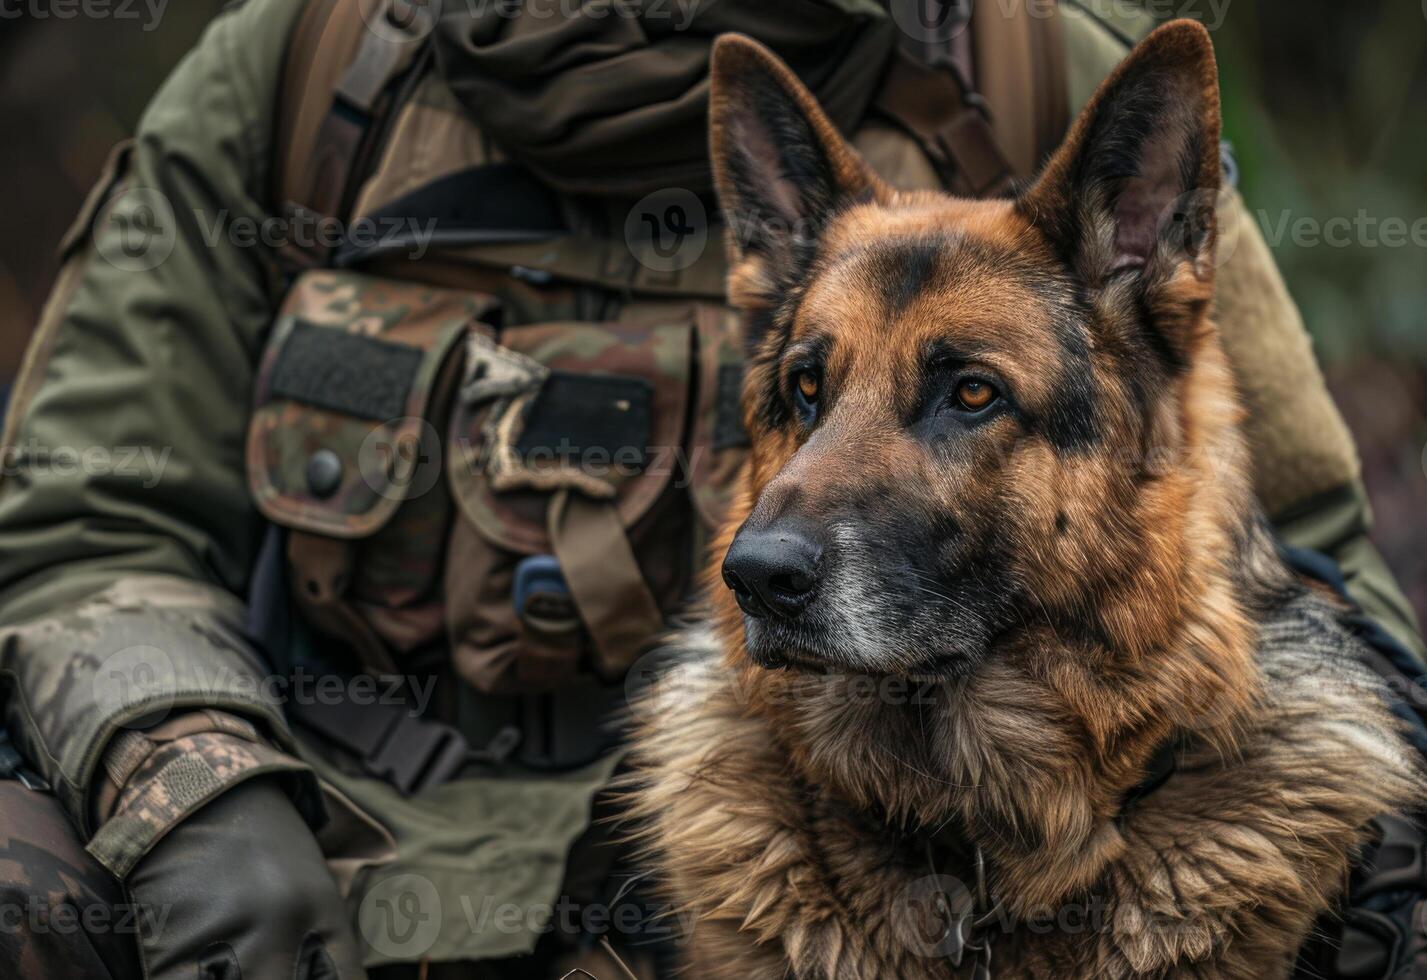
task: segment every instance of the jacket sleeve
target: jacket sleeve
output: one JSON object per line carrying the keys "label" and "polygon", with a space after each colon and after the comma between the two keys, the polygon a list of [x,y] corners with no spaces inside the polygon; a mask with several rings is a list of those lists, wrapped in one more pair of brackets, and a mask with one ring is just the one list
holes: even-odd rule
{"label": "jacket sleeve", "polygon": [[99,759],[115,736],[200,707],[246,719],[279,748],[292,748],[261,659],[244,634],[244,594],[261,527],[246,490],[242,450],[252,378],[278,286],[271,248],[263,244],[274,107],[287,38],[302,4],[284,0],[251,0],[220,16],[159,91],[65,242],[65,265],[36,332],[7,414],[0,474],[0,672],[7,725],[22,751],[52,786],[86,837],[94,831],[90,796]]}

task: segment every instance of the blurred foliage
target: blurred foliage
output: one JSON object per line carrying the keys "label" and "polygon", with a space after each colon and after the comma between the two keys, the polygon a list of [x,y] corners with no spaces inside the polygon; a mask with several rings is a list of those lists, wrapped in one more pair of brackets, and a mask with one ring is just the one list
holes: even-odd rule
{"label": "blurred foliage", "polygon": [[[1326,361],[1334,362],[1371,352],[1427,359],[1427,280],[1427,125],[1427,4],[1397,0],[1348,4],[1234,0],[1215,39],[1221,63],[1226,135],[1232,140],[1241,166],[1243,192],[1268,237]],[[1417,244],[1382,245],[1381,227],[1343,246],[1275,241],[1272,232],[1304,218],[1319,226],[1336,217],[1357,222],[1360,214],[1378,225],[1389,218],[1422,228]]]}
{"label": "blurred foliage", "polygon": [[[1392,247],[1380,242],[1383,220],[1394,218],[1427,231],[1427,0],[1362,0],[1350,4],[1316,0],[1156,0],[1153,10],[1201,16],[1214,30],[1224,90],[1225,134],[1234,143],[1245,198],[1278,257],[1364,458],[1365,476],[1378,513],[1377,539],[1421,613],[1427,613],[1427,296],[1427,251],[1421,240]],[[54,248],[114,143],[131,131],[147,99],[224,0],[187,0],[166,6],[160,22],[20,17],[0,24],[0,188],[7,188],[4,223],[0,228],[0,385],[12,373],[55,271]],[[1364,228],[1360,213],[1376,230],[1338,247],[1321,235],[1334,218]],[[1317,245],[1289,233],[1297,226],[1320,231]]]}
{"label": "blurred foliage", "polygon": [[[1427,246],[1427,3],[1416,0],[1364,0],[1353,3],[1230,0],[1226,18],[1214,35],[1221,71],[1226,135],[1234,144],[1245,199],[1269,241],[1312,335],[1333,392],[1357,440],[1376,519],[1374,537],[1421,617],[1427,620]],[[1391,245],[1385,223],[1392,219],[1421,230],[1414,241]],[[1321,234],[1332,220],[1352,223],[1347,242]],[[1296,240],[1290,229],[1300,222],[1310,233]]]}

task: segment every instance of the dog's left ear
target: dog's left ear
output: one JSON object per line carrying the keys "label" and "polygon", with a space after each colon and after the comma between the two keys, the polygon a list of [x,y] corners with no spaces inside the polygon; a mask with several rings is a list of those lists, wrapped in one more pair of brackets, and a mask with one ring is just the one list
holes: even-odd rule
{"label": "dog's left ear", "polygon": [[1186,272],[1203,281],[1212,281],[1215,225],[1213,211],[1220,184],[1220,112],[1216,65],[1208,31],[1193,20],[1176,20],[1150,33],[1102,84],[1036,182],[1017,203],[1024,215],[1043,228],[1093,288],[1121,270],[1135,270],[1149,285]]}
{"label": "dog's left ear", "polygon": [[889,192],[841,136],[806,87],[777,56],[757,42],[743,35],[725,34],[716,41],[711,57],[710,148],[716,189],[728,229],[730,268],[729,297],[734,306],[749,310],[766,309],[798,285],[829,218],[848,203],[879,198]]}

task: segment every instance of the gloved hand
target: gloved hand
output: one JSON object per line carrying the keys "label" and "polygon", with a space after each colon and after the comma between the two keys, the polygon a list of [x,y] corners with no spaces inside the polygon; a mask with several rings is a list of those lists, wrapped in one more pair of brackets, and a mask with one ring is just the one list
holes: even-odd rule
{"label": "gloved hand", "polygon": [[360,951],[341,898],[312,833],[287,795],[272,779],[258,777],[230,789],[176,826],[137,864],[126,882],[140,910],[140,948],[148,980],[288,980],[364,980]]}

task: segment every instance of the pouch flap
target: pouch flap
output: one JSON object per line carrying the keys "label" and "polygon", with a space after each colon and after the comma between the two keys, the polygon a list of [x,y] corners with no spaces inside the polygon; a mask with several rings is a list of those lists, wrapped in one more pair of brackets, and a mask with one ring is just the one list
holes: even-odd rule
{"label": "pouch flap", "polygon": [[427,421],[439,390],[453,383],[459,370],[453,355],[466,335],[491,336],[496,301],[491,296],[329,270],[317,270],[300,276],[282,306],[261,361],[247,445],[249,488],[260,511],[272,521],[287,528],[347,539],[366,537],[381,528],[409,495],[420,490],[432,456],[440,457],[440,439]]}
{"label": "pouch flap", "polygon": [[510,551],[529,554],[550,552],[547,511],[552,494],[566,489],[596,500],[611,500],[622,525],[628,529],[642,517],[682,468],[695,308],[681,304],[640,304],[628,321],[544,323],[505,329],[499,346],[483,338],[470,338],[462,386],[454,411],[448,449],[456,463],[449,468],[454,495],[462,511],[488,540]]}

